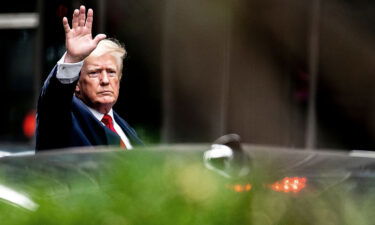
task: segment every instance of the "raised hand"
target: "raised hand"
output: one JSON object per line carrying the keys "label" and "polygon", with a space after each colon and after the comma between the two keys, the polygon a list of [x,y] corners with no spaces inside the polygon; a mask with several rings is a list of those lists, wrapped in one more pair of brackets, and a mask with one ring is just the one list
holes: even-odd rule
{"label": "raised hand", "polygon": [[79,10],[75,9],[73,14],[72,21],[72,28],[70,28],[67,17],[63,17],[63,24],[65,32],[65,36],[66,40],[65,42],[67,51],[65,58],[65,63],[73,63],[81,61],[85,59],[96,47],[100,41],[106,38],[105,34],[97,34],[93,40],[92,35],[93,10],[89,8],[86,19],[86,11],[85,6],[81,5]]}

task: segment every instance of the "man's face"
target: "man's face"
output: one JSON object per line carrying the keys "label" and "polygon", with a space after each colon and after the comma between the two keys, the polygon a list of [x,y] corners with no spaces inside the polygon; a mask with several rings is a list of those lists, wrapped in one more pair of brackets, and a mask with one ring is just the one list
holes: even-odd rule
{"label": "man's face", "polygon": [[116,102],[118,97],[119,91],[120,76],[119,65],[117,65],[115,57],[109,54],[105,54],[101,56],[90,56],[85,59],[81,72],[80,78],[78,83],[76,89],[77,96],[85,102],[89,106],[97,110],[102,113],[106,113]]}

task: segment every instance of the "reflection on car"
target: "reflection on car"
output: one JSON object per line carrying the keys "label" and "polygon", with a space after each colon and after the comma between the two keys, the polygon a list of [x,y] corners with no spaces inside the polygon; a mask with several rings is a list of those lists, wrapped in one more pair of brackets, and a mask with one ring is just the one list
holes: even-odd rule
{"label": "reflection on car", "polygon": [[252,145],[240,142],[239,136],[227,135],[210,144],[185,145],[181,144],[149,146],[131,151],[107,148],[78,148],[47,152],[35,155],[31,150],[12,154],[3,152],[0,161],[0,207],[9,224],[25,224],[36,219],[42,224],[56,224],[57,219],[62,224],[92,223],[99,224],[111,222],[121,224],[156,224],[190,224],[325,224],[322,220],[322,215],[327,216],[333,220],[333,224],[358,224],[352,219],[361,218],[362,224],[369,224],[371,212],[375,209],[374,180],[374,153],[365,151],[311,151]]}

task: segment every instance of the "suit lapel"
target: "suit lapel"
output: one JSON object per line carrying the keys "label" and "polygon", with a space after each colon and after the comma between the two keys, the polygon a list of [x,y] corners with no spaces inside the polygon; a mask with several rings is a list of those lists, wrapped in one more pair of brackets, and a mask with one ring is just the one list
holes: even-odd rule
{"label": "suit lapel", "polygon": [[[73,99],[73,111],[79,111],[79,113],[75,113],[76,118],[80,124],[81,127],[84,133],[88,135],[86,136],[93,145],[112,145],[119,146],[121,138],[105,126],[97,119],[95,117],[87,107],[81,100],[74,96]],[[114,119],[124,132],[125,134],[131,142],[131,144],[141,145],[143,144],[137,136],[134,130],[113,110]]]}
{"label": "suit lapel", "polygon": [[114,110],[113,112],[114,118],[117,123],[121,128],[124,132],[125,134],[131,142],[131,144],[136,145],[143,145],[142,141],[138,138],[135,131],[127,124],[125,120],[123,120]]}
{"label": "suit lapel", "polygon": [[98,121],[95,117],[81,100],[74,96],[73,99],[73,109],[79,111],[79,113],[75,113],[75,115],[83,131],[86,135],[90,142],[94,145],[107,145],[113,142],[114,136],[118,136],[115,134],[111,135],[111,133],[107,131],[107,128]]}

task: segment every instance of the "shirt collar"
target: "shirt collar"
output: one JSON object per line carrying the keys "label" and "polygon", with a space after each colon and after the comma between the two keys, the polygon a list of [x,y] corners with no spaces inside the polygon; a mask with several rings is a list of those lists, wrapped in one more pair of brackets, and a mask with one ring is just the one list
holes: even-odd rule
{"label": "shirt collar", "polygon": [[[91,111],[90,112],[95,116],[96,120],[97,118],[100,122],[104,116],[105,115],[101,113],[94,109],[90,107],[87,108]],[[112,107],[109,112],[107,114],[111,116],[114,121],[113,112]]]}

